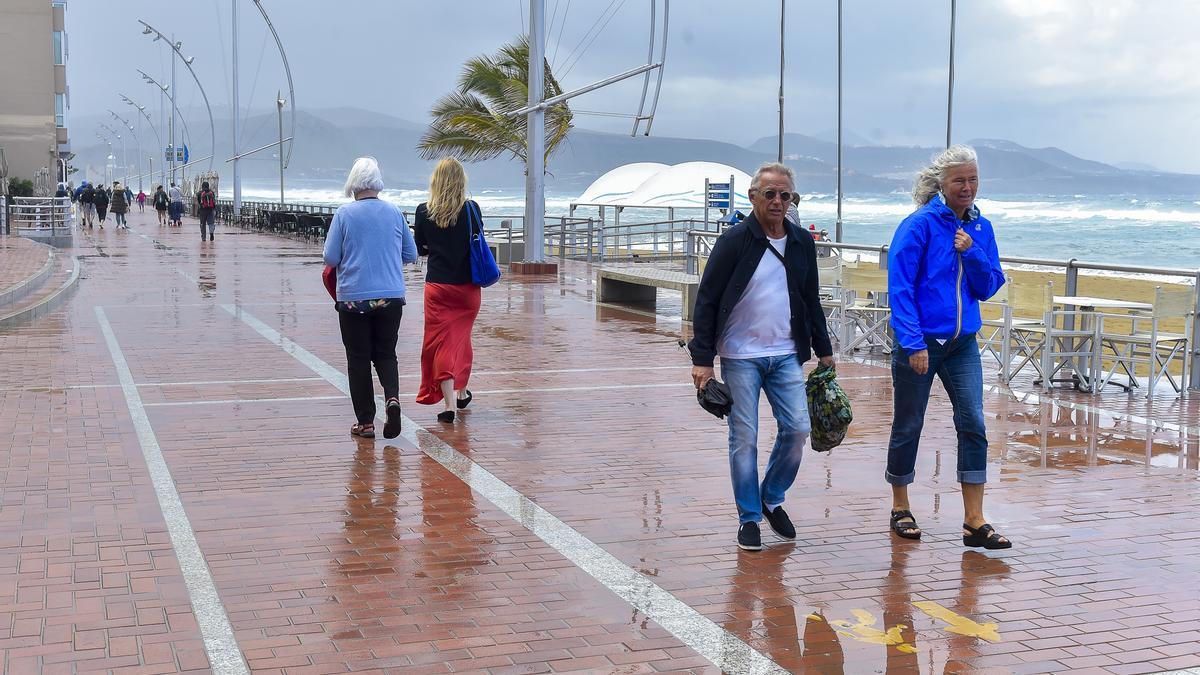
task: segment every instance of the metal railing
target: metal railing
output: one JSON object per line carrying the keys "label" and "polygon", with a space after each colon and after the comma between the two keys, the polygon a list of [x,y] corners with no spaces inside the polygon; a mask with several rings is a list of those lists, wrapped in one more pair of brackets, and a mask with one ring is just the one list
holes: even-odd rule
{"label": "metal railing", "polygon": [[74,217],[72,203],[68,197],[21,197],[7,196],[5,200],[5,232],[9,233],[14,229],[20,234],[38,234],[55,236],[72,234]]}
{"label": "metal railing", "polygon": [[[1143,276],[1173,277],[1191,281],[1193,285],[1193,312],[1190,320],[1192,340],[1189,357],[1189,379],[1188,388],[1194,391],[1200,391],[1200,347],[1197,343],[1197,338],[1200,334],[1200,269],[1177,268],[1127,265],[1082,261],[1073,258],[1069,260],[1007,256],[1000,257],[1002,263],[1044,268],[1063,273],[1066,281],[1063,296],[1078,296],[1079,271],[1083,270],[1109,272]],[[690,254],[687,261],[687,270],[693,274],[698,267],[700,258],[707,256],[718,235],[710,232],[694,231],[689,233]],[[887,269],[889,245],[872,245],[827,242],[816,242],[817,247],[829,250],[870,252],[877,254],[880,269]]]}

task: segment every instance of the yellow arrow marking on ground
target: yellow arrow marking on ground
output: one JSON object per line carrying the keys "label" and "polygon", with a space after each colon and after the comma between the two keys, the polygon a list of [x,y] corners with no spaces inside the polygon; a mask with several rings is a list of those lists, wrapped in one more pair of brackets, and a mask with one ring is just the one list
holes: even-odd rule
{"label": "yellow arrow marking on ground", "polygon": [[[907,643],[901,634],[901,629],[908,627],[903,623],[883,630],[874,627],[877,621],[876,617],[870,613],[859,609],[854,609],[850,611],[858,621],[853,623],[847,620],[828,620],[829,624],[834,627],[836,632],[861,642],[894,646],[897,650],[908,653],[914,653],[918,650],[912,645]],[[819,620],[823,619],[820,615],[810,614],[808,618]]]}
{"label": "yellow arrow marking on ground", "polygon": [[914,606],[932,618],[942,621],[948,624],[945,630],[952,633],[979,638],[990,642],[997,643],[1001,641],[997,623],[979,623],[959,615],[936,602],[928,601],[913,602]]}

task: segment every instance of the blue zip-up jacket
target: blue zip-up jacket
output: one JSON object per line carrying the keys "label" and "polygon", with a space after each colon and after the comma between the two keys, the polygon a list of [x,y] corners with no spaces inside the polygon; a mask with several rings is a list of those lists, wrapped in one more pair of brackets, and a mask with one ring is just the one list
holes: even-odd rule
{"label": "blue zip-up jacket", "polygon": [[[897,341],[904,350],[911,352],[927,349],[925,338],[948,339],[977,332],[981,326],[979,303],[992,297],[1005,282],[992,226],[973,204],[962,221],[943,202],[940,195],[935,195],[932,200],[905,219],[895,232],[888,255],[889,301],[891,309],[891,324]],[[955,233],[961,226],[973,240],[973,245],[960,255],[954,248]]]}

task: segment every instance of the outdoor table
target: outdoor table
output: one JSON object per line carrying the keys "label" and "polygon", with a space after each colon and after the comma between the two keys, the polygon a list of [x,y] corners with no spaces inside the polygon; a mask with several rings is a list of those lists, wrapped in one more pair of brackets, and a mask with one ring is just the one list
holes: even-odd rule
{"label": "outdoor table", "polygon": [[[1124,310],[1134,312],[1148,312],[1153,310],[1153,304],[1138,301],[1085,296],[1053,296],[1052,300],[1055,305],[1066,307],[1076,307],[1083,312],[1081,319],[1084,324],[1079,327],[1085,331],[1092,328],[1092,317],[1097,310]],[[1092,342],[1093,358],[1085,361],[1073,356],[1071,368],[1075,373],[1071,379],[1077,389],[1094,391],[1091,385],[1092,374],[1091,369],[1092,361],[1099,358],[1101,345],[1098,335],[1093,335]],[[1136,385],[1136,381],[1128,386],[1116,383],[1127,390]]]}

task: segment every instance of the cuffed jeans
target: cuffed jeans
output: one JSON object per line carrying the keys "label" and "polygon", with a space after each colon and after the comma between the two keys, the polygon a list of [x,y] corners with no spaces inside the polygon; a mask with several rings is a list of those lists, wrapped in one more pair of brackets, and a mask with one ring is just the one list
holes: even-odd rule
{"label": "cuffed jeans", "polygon": [[923,375],[918,375],[909,364],[909,351],[896,346],[892,355],[893,400],[894,410],[885,479],[892,485],[908,485],[914,481],[916,456],[934,375],[941,380],[953,407],[953,420],[957,435],[957,481],[966,484],[986,484],[987,442],[983,410],[983,380],[980,356],[975,334],[968,334],[948,341],[943,345],[931,338],[926,338],[930,369]]}
{"label": "cuffed jeans", "polygon": [[[732,394],[733,404],[728,420],[729,432],[729,456],[732,485],[741,523],[761,521],[764,504],[773,509],[784,502],[786,490],[793,484],[800,465],[804,446],[811,430],[803,369],[795,354],[745,359],[721,359],[721,373]],[[765,393],[778,427],[775,441],[761,486],[758,477],[757,449],[760,390]]]}
{"label": "cuffed jeans", "polygon": [[386,399],[399,397],[398,366],[395,352],[404,305],[394,300],[388,307],[364,314],[349,312],[338,312],[341,335],[347,358],[347,372],[352,403],[358,423],[367,424],[373,423],[376,411],[371,374],[371,366],[373,362]]}

